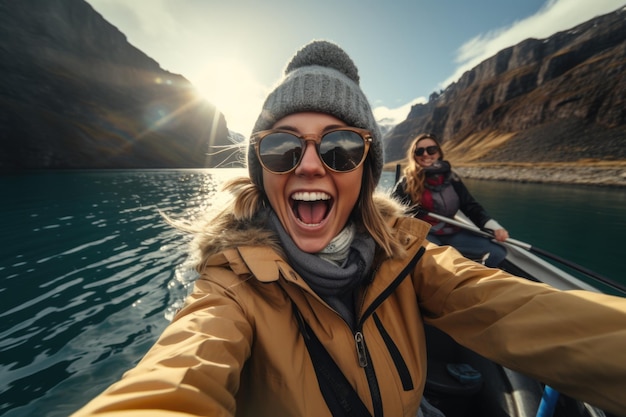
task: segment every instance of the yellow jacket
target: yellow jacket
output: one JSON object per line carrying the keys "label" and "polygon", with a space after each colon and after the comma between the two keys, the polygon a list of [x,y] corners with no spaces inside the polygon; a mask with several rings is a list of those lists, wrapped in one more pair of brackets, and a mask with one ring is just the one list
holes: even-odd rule
{"label": "yellow jacket", "polygon": [[[315,372],[293,314],[292,301],[328,350],[371,412],[378,406],[385,416],[416,416],[425,381],[426,357],[423,322],[436,326],[470,349],[507,367],[535,377],[562,392],[620,415],[626,415],[626,299],[581,291],[564,292],[467,261],[450,247],[438,247],[424,241],[429,225],[419,220],[401,217],[392,222],[402,236],[408,255],[405,259],[388,259],[379,263],[372,281],[363,292],[359,325],[367,352],[367,367],[359,366],[355,335],[342,318],[317,296],[273,247],[256,244],[226,245],[210,257],[185,305],[144,358],[120,380],[73,416],[299,416],[330,417]],[[426,250],[414,267],[407,267],[425,245]]]}

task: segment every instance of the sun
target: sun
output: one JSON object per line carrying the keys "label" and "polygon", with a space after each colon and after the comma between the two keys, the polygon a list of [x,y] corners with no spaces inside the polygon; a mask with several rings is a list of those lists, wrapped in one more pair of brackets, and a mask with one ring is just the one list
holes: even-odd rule
{"label": "sun", "polygon": [[220,59],[206,63],[204,70],[198,79],[191,81],[201,95],[216,106],[224,114],[229,129],[248,137],[255,122],[260,113],[264,98],[268,89],[258,81],[247,67],[236,61],[228,59]]}

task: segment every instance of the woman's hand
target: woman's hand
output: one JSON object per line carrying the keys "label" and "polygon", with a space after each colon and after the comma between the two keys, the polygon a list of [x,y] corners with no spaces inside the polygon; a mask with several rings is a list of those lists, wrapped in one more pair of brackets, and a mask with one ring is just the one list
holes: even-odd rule
{"label": "woman's hand", "polygon": [[496,240],[500,242],[504,241],[509,238],[509,234],[507,230],[503,228],[501,228],[494,231],[494,236]]}

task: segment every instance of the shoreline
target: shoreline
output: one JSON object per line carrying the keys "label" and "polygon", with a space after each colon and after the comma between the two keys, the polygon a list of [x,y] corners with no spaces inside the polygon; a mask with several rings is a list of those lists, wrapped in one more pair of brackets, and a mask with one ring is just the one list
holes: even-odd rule
{"label": "shoreline", "polygon": [[[570,163],[559,162],[543,163],[452,163],[453,169],[462,179],[471,179],[533,183],[583,185],[622,188],[626,188],[626,161],[601,161]],[[384,170],[395,170],[398,163],[386,163]]]}
{"label": "shoreline", "polygon": [[550,166],[517,166],[513,165],[507,166],[466,166],[462,165],[453,166],[453,170],[464,179],[469,178],[473,179],[539,183],[585,185],[615,187],[626,187],[626,166],[582,166],[578,165]]}

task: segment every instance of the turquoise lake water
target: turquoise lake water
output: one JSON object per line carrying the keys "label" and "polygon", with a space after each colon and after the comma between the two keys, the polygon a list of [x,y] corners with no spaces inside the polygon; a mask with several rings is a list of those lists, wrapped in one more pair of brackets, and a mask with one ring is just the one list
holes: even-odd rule
{"label": "turquoise lake water", "polygon": [[[162,221],[159,210],[175,217],[197,213],[216,203],[215,194],[223,179],[243,172],[236,170],[143,170],[139,171],[101,171],[33,173],[0,176],[0,190],[3,196],[0,220],[2,235],[0,257],[0,416],[67,416],[117,379],[147,351],[167,324],[172,312],[182,300],[195,275],[184,265],[187,238]],[[612,279],[626,284],[623,269],[624,240],[626,233],[626,189],[466,180],[469,190],[510,233],[512,237],[566,258]],[[392,187],[393,173],[384,173],[380,188]]]}

